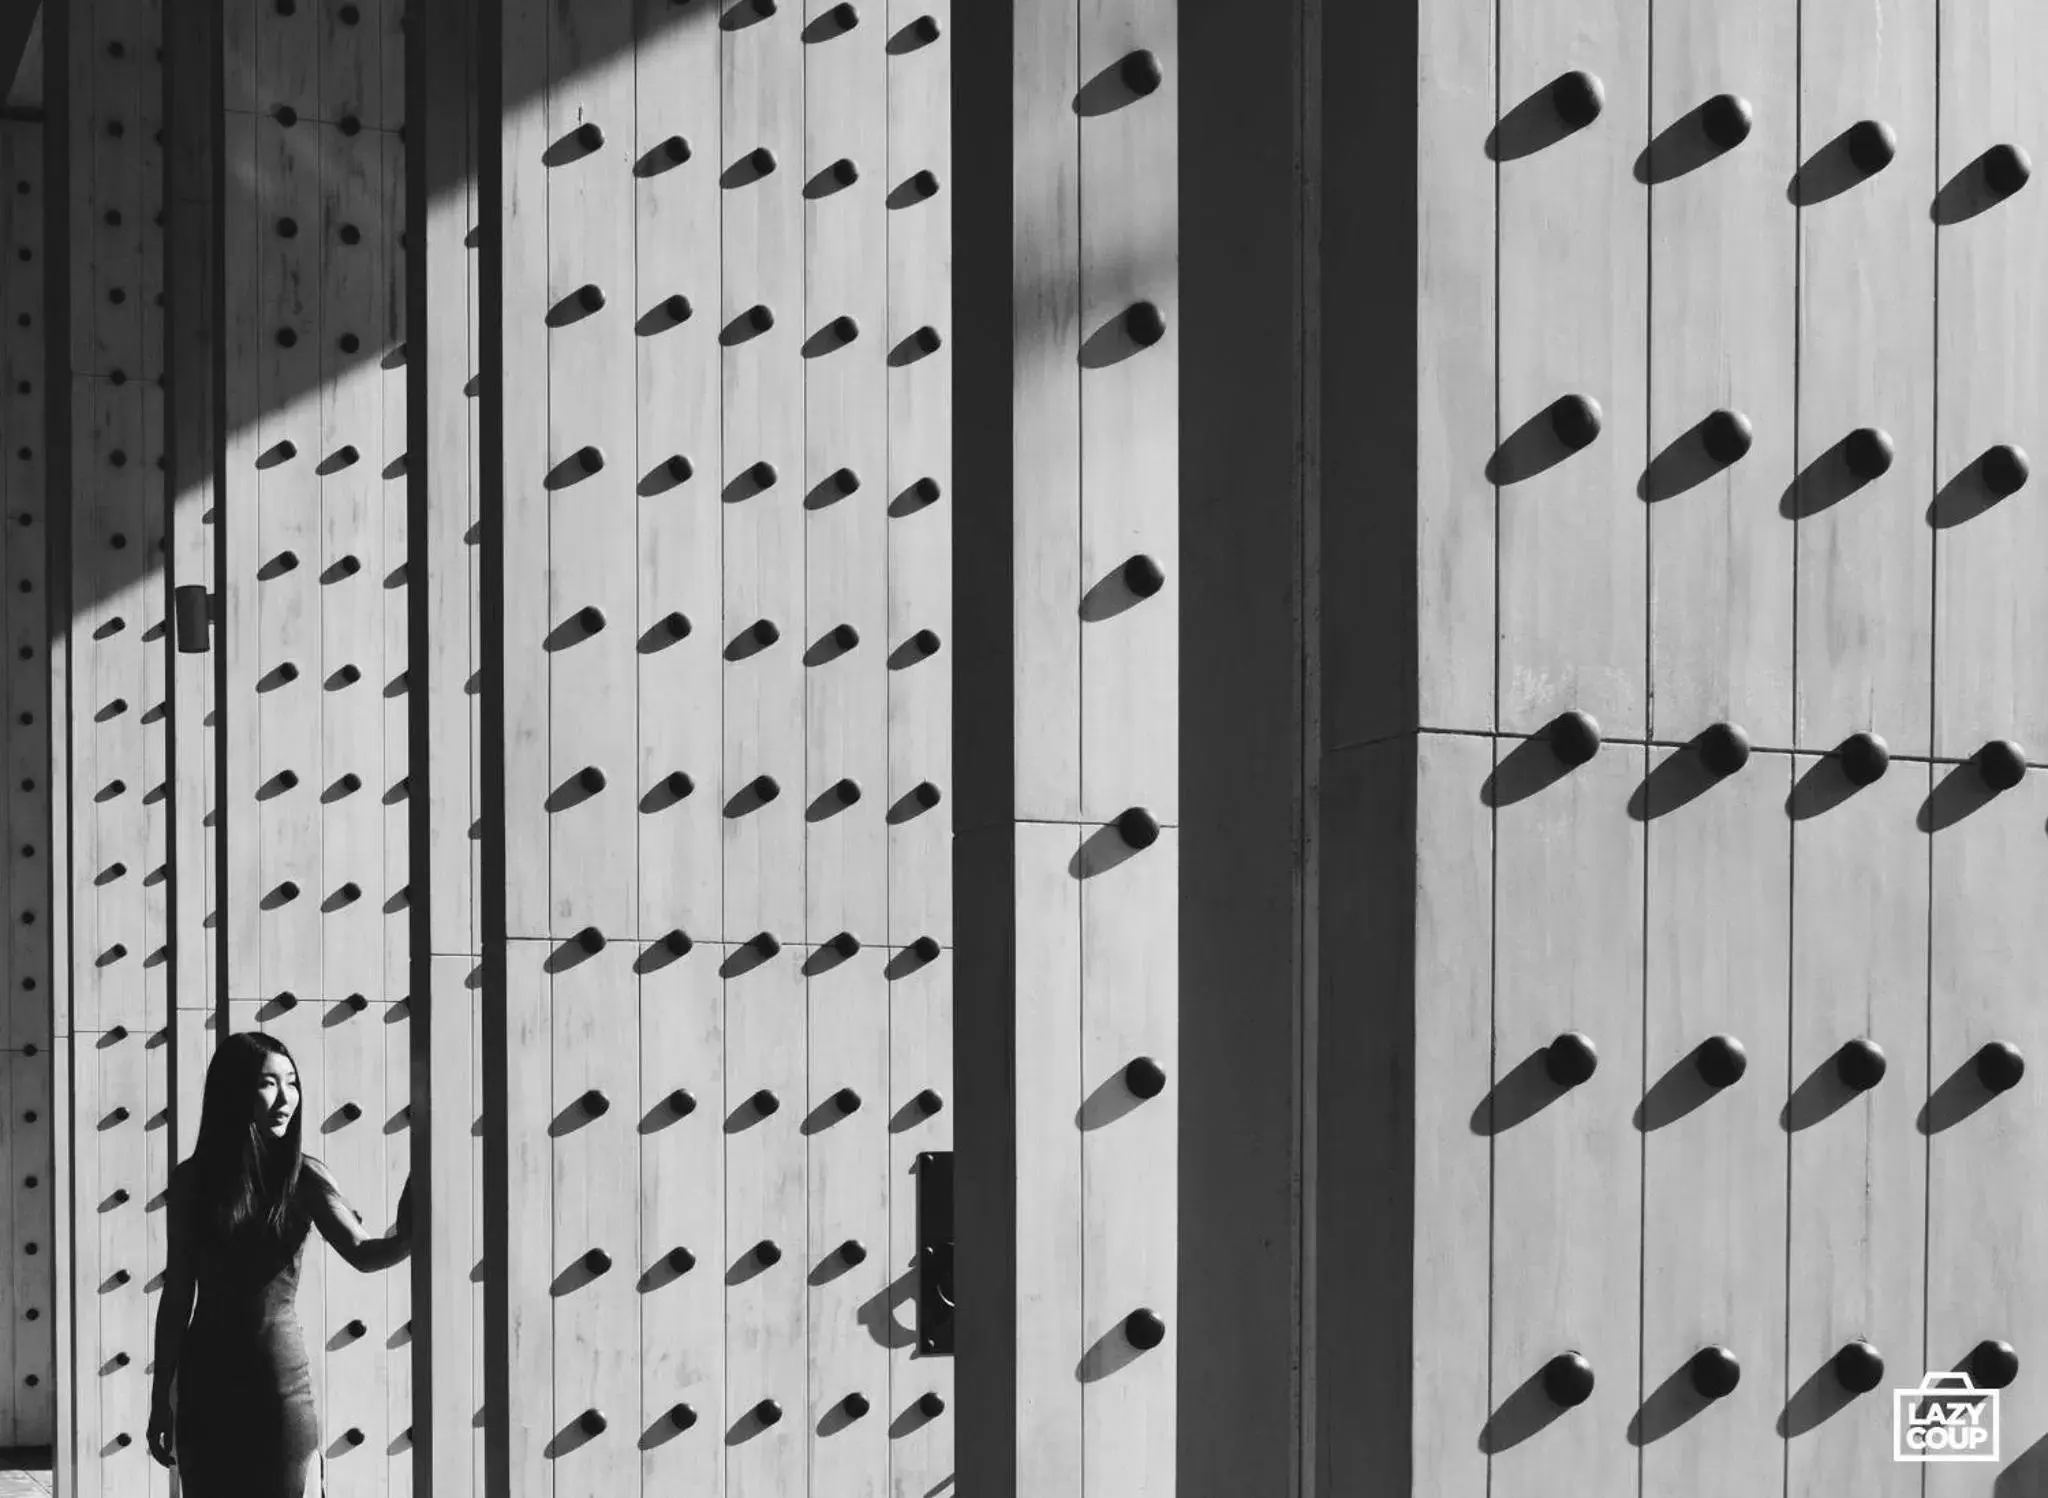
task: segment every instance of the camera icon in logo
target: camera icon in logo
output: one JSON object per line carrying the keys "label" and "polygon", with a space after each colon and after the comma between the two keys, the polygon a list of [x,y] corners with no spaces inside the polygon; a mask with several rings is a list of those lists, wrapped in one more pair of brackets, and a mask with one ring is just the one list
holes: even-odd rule
{"label": "camera icon in logo", "polygon": [[1926,1373],[1919,1388],[1893,1388],[1893,1460],[1905,1462],[1943,1462],[1954,1461],[1997,1462],[1999,1458],[1999,1391],[1994,1388],[1979,1389],[1968,1373],[1946,1370]]}

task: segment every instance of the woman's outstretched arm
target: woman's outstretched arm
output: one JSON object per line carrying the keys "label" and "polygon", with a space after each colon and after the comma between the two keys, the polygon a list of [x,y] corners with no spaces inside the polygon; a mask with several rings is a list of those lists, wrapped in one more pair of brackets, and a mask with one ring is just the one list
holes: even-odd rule
{"label": "woman's outstretched arm", "polygon": [[328,1168],[314,1156],[303,1158],[303,1172],[308,1181],[312,1218],[322,1235],[352,1267],[365,1272],[386,1269],[408,1258],[411,1248],[410,1177],[402,1193],[392,1234],[381,1237],[369,1235],[358,1213],[346,1199]]}

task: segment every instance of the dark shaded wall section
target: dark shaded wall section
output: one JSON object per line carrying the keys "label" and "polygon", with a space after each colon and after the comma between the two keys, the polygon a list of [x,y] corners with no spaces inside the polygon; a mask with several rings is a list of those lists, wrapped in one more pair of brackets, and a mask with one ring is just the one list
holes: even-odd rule
{"label": "dark shaded wall section", "polygon": [[986,0],[956,7],[952,34],[954,159],[975,164],[951,183],[954,243],[955,583],[954,841],[956,1008],[955,1028],[956,1288],[963,1309],[957,1324],[956,1444],[958,1490],[1002,1498],[1016,1489],[1015,1315],[998,1301],[1016,1284],[1015,886],[1014,560],[1013,255],[1012,204],[1015,0]]}
{"label": "dark shaded wall section", "polygon": [[1414,1339],[1416,1160],[1416,825],[1418,694],[1418,190],[1419,18],[1428,0],[1385,6],[1330,6],[1323,17],[1319,63],[1328,78],[1317,111],[1320,296],[1317,558],[1321,607],[1311,630],[1321,709],[1314,838],[1322,856],[1318,888],[1313,1201],[1315,1258],[1313,1442],[1317,1495],[1407,1494],[1413,1486],[1412,1421],[1418,1355]]}
{"label": "dark shaded wall section", "polygon": [[1303,0],[1248,10],[1216,0],[1185,0],[1180,10],[1181,382],[1181,1008],[1178,1490],[1185,1498],[1297,1492],[1299,1371],[1296,1355],[1302,1261],[1300,1209],[1304,750],[1304,324]]}
{"label": "dark shaded wall section", "polygon": [[[1180,1132],[1176,1469],[1170,1490],[1189,1497],[1298,1494],[1302,1480],[1303,1051],[1308,895],[1304,874],[1308,746],[1304,504],[1309,383],[1304,338],[1308,307],[1303,0],[1248,13],[1220,0],[1185,0],[1180,9],[1180,345],[1180,568],[1181,742],[1180,1069],[1172,1088]],[[956,324],[956,876],[961,1005],[956,1052],[959,1221],[975,1226],[959,1240],[959,1483],[962,1491],[1011,1492],[1016,1471],[1015,1308],[988,1300],[1016,1283],[1014,1015],[1032,996],[1017,991],[1014,908],[1014,489],[1013,69],[1019,0],[955,10],[956,157],[977,167],[954,182]]]}

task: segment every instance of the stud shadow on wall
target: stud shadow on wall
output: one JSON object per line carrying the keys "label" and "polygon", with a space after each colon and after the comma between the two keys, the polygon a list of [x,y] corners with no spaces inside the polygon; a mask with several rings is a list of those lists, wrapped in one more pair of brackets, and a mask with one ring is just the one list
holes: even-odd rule
{"label": "stud shadow on wall", "polygon": [[1867,1093],[1882,1081],[1888,1064],[1882,1048],[1865,1036],[1847,1041],[1799,1083],[1780,1112],[1780,1126],[1788,1132],[1798,1132],[1826,1121],[1850,1102]]}
{"label": "stud shadow on wall", "polygon": [[782,1406],[773,1398],[763,1398],[735,1420],[728,1428],[725,1440],[728,1447],[737,1446],[760,1435],[781,1421],[783,1414]]}
{"label": "stud shadow on wall", "polygon": [[1568,393],[1525,420],[1489,457],[1484,471],[1488,482],[1501,487],[1534,478],[1590,445],[1598,437],[1602,423],[1602,409],[1592,397],[1579,393]]}
{"label": "stud shadow on wall", "polygon": [[764,1239],[733,1260],[726,1273],[725,1282],[728,1288],[744,1284],[770,1271],[780,1264],[784,1256],[782,1248],[771,1240]]}
{"label": "stud shadow on wall", "polygon": [[884,967],[883,974],[886,981],[896,981],[938,960],[943,950],[936,939],[928,935],[921,935],[903,949],[891,955]]}
{"label": "stud shadow on wall", "polygon": [[665,494],[687,482],[694,475],[694,464],[683,454],[674,454],[647,472],[639,481],[636,491],[640,497],[649,498]]}
{"label": "stud shadow on wall", "polygon": [[850,33],[859,23],[859,9],[851,0],[841,0],[805,26],[801,33],[801,41],[813,45],[829,41]]}
{"label": "stud shadow on wall", "polygon": [[779,954],[781,947],[779,940],[769,933],[763,931],[746,942],[734,946],[720,963],[719,974],[722,979],[734,979],[750,973]]}
{"label": "stud shadow on wall", "polygon": [[803,665],[812,668],[822,666],[840,658],[859,645],[861,639],[858,630],[849,623],[840,623],[824,633],[803,653]]}
{"label": "stud shadow on wall", "polygon": [[1724,409],[1711,412],[1657,455],[1637,482],[1637,495],[1646,502],[1654,503],[1672,499],[1728,470],[1749,452],[1753,439],[1751,424],[1742,413]]}
{"label": "stud shadow on wall", "polygon": [[556,329],[568,327],[587,319],[603,309],[607,300],[602,290],[594,284],[586,284],[559,300],[546,314],[545,322],[548,327]]}
{"label": "stud shadow on wall", "polygon": [[1471,1132],[1478,1137],[1493,1137],[1521,1124],[1591,1077],[1597,1068],[1597,1052],[1589,1038],[1577,1032],[1566,1032],[1544,1047],[1537,1049],[1505,1073],[1479,1102],[1468,1119]]}
{"label": "stud shadow on wall", "polygon": [[719,339],[721,346],[729,348],[738,346],[765,334],[775,326],[774,312],[764,304],[755,304],[735,317],[720,330]]}
{"label": "stud shadow on wall", "polygon": [[2031,466],[2024,451],[2007,443],[1994,446],[1945,482],[1926,512],[1929,525],[1937,529],[1948,529],[1976,518],[2015,493],[2027,483]]}
{"label": "stud shadow on wall", "polygon": [[1511,108],[1488,134],[1484,148],[1489,159],[1497,163],[1520,159],[1550,147],[1596,120],[1604,107],[1604,87],[1597,78],[1587,72],[1567,72]]}
{"label": "stud shadow on wall", "polygon": [[338,998],[319,1014],[319,1028],[330,1032],[337,1025],[344,1025],[358,1014],[372,1005],[362,994],[351,994],[346,998]]}
{"label": "stud shadow on wall", "polygon": [[1666,126],[1638,156],[1633,168],[1636,181],[1646,186],[1668,183],[1719,158],[1746,140],[1752,128],[1753,114],[1748,102],[1733,94],[1720,94],[1704,102]]}
{"label": "stud shadow on wall", "polygon": [[1508,1395],[1492,1413],[1482,1427],[1479,1436],[1479,1450],[1488,1455],[1500,1454],[1535,1436],[1568,1411],[1570,1407],[1560,1402],[1552,1395],[1550,1370],[1547,1365],[1528,1378]]}
{"label": "stud shadow on wall", "polygon": [[847,314],[841,314],[831,319],[806,338],[801,348],[801,356],[807,359],[823,357],[846,347],[858,339],[860,331],[858,320]]}
{"label": "stud shadow on wall", "polygon": [[562,1426],[544,1447],[544,1455],[551,1460],[558,1460],[571,1454],[608,1429],[608,1422],[599,1411],[589,1410]]}
{"label": "stud shadow on wall", "polygon": [[1991,147],[1955,174],[1938,192],[1931,206],[1931,217],[1941,226],[1955,226],[1996,206],[2026,186],[2031,174],[2031,160],[2023,148],[2003,142]]}
{"label": "stud shadow on wall", "polygon": [[1140,553],[1100,579],[1086,591],[1079,608],[1079,616],[1085,623],[1100,623],[1126,611],[1161,591],[1165,582],[1164,572],[1152,557]]}
{"label": "stud shadow on wall", "polygon": [[800,1121],[799,1133],[807,1138],[820,1134],[834,1127],[860,1110],[864,1102],[852,1087],[842,1087],[831,1096],[818,1104]]}
{"label": "stud shadow on wall", "polygon": [[661,939],[646,944],[633,959],[633,971],[644,977],[649,973],[657,973],[672,963],[679,963],[696,949],[696,942],[682,926],[677,926]]}
{"label": "stud shadow on wall", "polygon": [[942,799],[942,793],[937,785],[925,780],[905,793],[887,811],[885,820],[889,826],[902,825],[936,807]]}
{"label": "stud shadow on wall", "polygon": [[1719,1035],[1707,1038],[1658,1078],[1635,1108],[1631,1122],[1641,1132],[1650,1132],[1674,1124],[1714,1099],[1719,1093],[1739,1082],[1747,1067],[1746,1053],[1738,1040],[1731,1036]]}
{"label": "stud shadow on wall", "polygon": [[888,659],[888,668],[893,671],[907,669],[937,654],[942,647],[942,641],[936,631],[926,628],[917,631],[893,650]]}
{"label": "stud shadow on wall", "polygon": [[719,22],[720,28],[727,31],[735,31],[757,24],[774,16],[779,9],[778,0],[738,0],[720,13]]}
{"label": "stud shadow on wall", "polygon": [[1888,746],[1880,736],[1863,731],[1850,736],[1832,752],[1817,759],[1795,783],[1787,797],[1786,812],[1793,821],[1803,821],[1822,814],[1846,802],[1852,795],[1885,775],[1891,761]]}
{"label": "stud shadow on wall", "polygon": [[773,464],[764,460],[755,462],[737,474],[725,485],[721,495],[723,503],[739,503],[757,496],[775,485],[779,475]]}
{"label": "stud shadow on wall", "polygon": [[1090,370],[1106,368],[1133,357],[1159,342],[1166,334],[1166,324],[1163,314],[1153,302],[1142,300],[1133,303],[1120,314],[1104,323],[1085,339],[1079,354],[1079,365]]}
{"label": "stud shadow on wall", "polygon": [[893,1135],[900,1134],[920,1125],[943,1110],[945,1100],[935,1089],[925,1088],[909,1101],[897,1109],[888,1121],[888,1132]]}
{"label": "stud shadow on wall", "polygon": [[602,770],[594,766],[588,766],[561,782],[550,795],[544,805],[544,809],[551,814],[570,809],[586,801],[603,790],[607,782]]}
{"label": "stud shadow on wall", "polygon": [[638,805],[638,810],[644,815],[658,814],[679,804],[693,793],[695,788],[694,779],[686,772],[678,770],[672,772],[658,780],[644,793]]}
{"label": "stud shadow on wall", "polygon": [[920,169],[890,190],[885,200],[886,207],[891,210],[900,210],[928,200],[938,193],[940,185],[937,175],[929,169]]}
{"label": "stud shadow on wall", "polygon": [[1096,829],[1086,837],[1069,863],[1068,873],[1074,879],[1086,879],[1108,872],[1149,846],[1159,836],[1159,823],[1143,808],[1129,808],[1116,821]]}
{"label": "stud shadow on wall", "polygon": [[1480,797],[1483,805],[1493,809],[1518,803],[1549,787],[1598,752],[1601,740],[1598,726],[1588,714],[1567,711],[1533,736],[1515,743],[1481,784]]}
{"label": "stud shadow on wall", "polygon": [[756,184],[776,172],[778,163],[773,151],[766,146],[756,146],[734,160],[720,175],[719,184],[722,189],[732,190]]}
{"label": "stud shadow on wall", "polygon": [[868,1259],[868,1249],[857,1240],[848,1239],[823,1256],[811,1270],[806,1281],[809,1286],[816,1288],[833,1282],[856,1269]]}
{"label": "stud shadow on wall", "polygon": [[943,1397],[933,1391],[928,1391],[902,1411],[891,1424],[888,1432],[891,1439],[899,1439],[912,1433],[942,1415],[946,1407]]}
{"label": "stud shadow on wall", "polygon": [[728,800],[723,812],[727,818],[735,818],[746,815],[778,799],[780,794],[779,784],[769,775],[759,775],[738,790]]}
{"label": "stud shadow on wall", "polygon": [[359,1319],[352,1319],[341,1329],[336,1332],[328,1339],[325,1350],[329,1352],[339,1352],[360,1341],[366,1336],[368,1330],[366,1324]]}
{"label": "stud shadow on wall", "polygon": [[941,26],[935,17],[928,14],[918,17],[901,28],[889,38],[885,49],[889,55],[898,56],[916,51],[937,41],[941,33]]}
{"label": "stud shadow on wall", "polygon": [[887,362],[891,368],[905,367],[937,352],[943,343],[943,336],[934,328],[927,324],[917,329],[896,344],[887,355]]}
{"label": "stud shadow on wall", "polygon": [[587,1090],[575,1100],[563,1107],[548,1124],[549,1138],[560,1139],[574,1133],[609,1112],[611,1105],[609,1097],[599,1089],[593,1088]]}
{"label": "stud shadow on wall", "polygon": [[889,502],[888,513],[891,518],[905,518],[937,502],[942,488],[936,480],[926,475],[916,480]]}
{"label": "stud shadow on wall", "polygon": [[1155,92],[1164,81],[1162,68],[1155,54],[1147,49],[1139,49],[1127,54],[1084,83],[1075,96],[1072,107],[1075,114],[1081,117],[1098,117],[1126,107]]}
{"label": "stud shadow on wall", "polygon": [[817,511],[844,500],[859,490],[861,482],[857,473],[850,467],[841,467],[817,483],[805,496],[803,506],[806,511]]}
{"label": "stud shadow on wall", "polygon": [[607,623],[603,612],[595,606],[587,606],[570,615],[549,632],[544,641],[544,649],[551,653],[565,649],[589,639],[602,631]]}
{"label": "stud shadow on wall", "polygon": [[635,335],[642,338],[653,337],[672,330],[689,321],[693,317],[694,308],[688,297],[680,293],[672,293],[642,314],[635,324]]}
{"label": "stud shadow on wall", "polygon": [[851,158],[841,157],[820,170],[804,183],[801,193],[805,199],[813,201],[825,198],[852,187],[860,179],[860,168]]}
{"label": "stud shadow on wall", "polygon": [[569,1295],[592,1283],[610,1270],[613,1264],[610,1256],[601,1249],[594,1248],[581,1255],[560,1271],[550,1285],[550,1295],[557,1298]]}
{"label": "stud shadow on wall", "polygon": [[[1813,1370],[1786,1402],[1775,1424],[1781,1438],[1794,1438],[1812,1432],[1882,1380],[1883,1361],[1869,1344],[1859,1342],[1840,1352]],[[1868,1387],[1854,1387],[1869,1379]],[[1874,1364],[1875,1378],[1868,1366]]]}
{"label": "stud shadow on wall", "polygon": [[1895,454],[1892,439],[1880,428],[1866,427],[1852,431],[1811,461],[1780,496],[1779,513],[1785,519],[1798,520],[1817,515],[1838,504],[1890,470]]}
{"label": "stud shadow on wall", "polygon": [[554,948],[543,963],[543,970],[551,975],[558,975],[571,970],[601,953],[608,944],[607,938],[594,926],[586,926]]}
{"label": "stud shadow on wall", "polygon": [[1102,1380],[1159,1346],[1164,1339],[1165,1329],[1163,1322],[1147,1307],[1134,1311],[1097,1339],[1077,1363],[1075,1373],[1078,1382],[1085,1384]]}
{"label": "stud shadow on wall", "polygon": [[550,168],[557,168],[574,164],[591,156],[604,146],[606,139],[603,127],[594,121],[585,121],[549,145],[543,153],[543,164]]}
{"label": "stud shadow on wall", "polygon": [[818,945],[803,960],[800,970],[806,978],[822,977],[848,962],[862,950],[862,944],[851,931],[842,931],[830,940]]}
{"label": "stud shadow on wall", "polygon": [[1677,810],[1708,791],[1721,780],[1743,769],[1751,752],[1747,734],[1737,725],[1717,722],[1656,764],[1632,792],[1627,809],[1631,819],[1643,823]]}
{"label": "stud shadow on wall", "polygon": [[1813,207],[1858,186],[1890,164],[1897,152],[1897,137],[1891,127],[1877,120],[1860,120],[1820,147],[1796,170],[1787,187],[1787,199],[1797,207]]}
{"label": "stud shadow on wall", "polygon": [[550,470],[544,481],[544,488],[550,492],[556,492],[573,486],[595,475],[605,467],[605,457],[601,449],[594,446],[585,446],[558,463]]}
{"label": "stud shadow on wall", "polygon": [[652,148],[634,164],[633,173],[636,178],[648,179],[674,169],[689,161],[693,153],[688,141],[679,135],[673,135]]}
{"label": "stud shadow on wall", "polygon": [[1651,1392],[1628,1423],[1627,1438],[1632,1446],[1646,1446],[1678,1430],[1736,1388],[1741,1370],[1733,1353],[1723,1346],[1704,1347],[1671,1373]]}
{"label": "stud shadow on wall", "polygon": [[1988,805],[1996,796],[2017,786],[2028,771],[2023,747],[2009,740],[1994,740],[1981,747],[1972,758],[1948,769],[1924,800],[1916,816],[1916,826],[1925,834],[1948,829]]}
{"label": "stud shadow on wall", "polygon": [[1164,1091],[1167,1079],[1163,1070],[1151,1057],[1139,1057],[1098,1085],[1076,1110],[1074,1117],[1077,1130],[1088,1132],[1113,1124]]}
{"label": "stud shadow on wall", "polygon": [[1929,1137],[1961,1123],[2023,1081],[2025,1066],[2021,1052],[2007,1040],[1989,1041],[1937,1086],[1916,1116],[1916,1129]]}

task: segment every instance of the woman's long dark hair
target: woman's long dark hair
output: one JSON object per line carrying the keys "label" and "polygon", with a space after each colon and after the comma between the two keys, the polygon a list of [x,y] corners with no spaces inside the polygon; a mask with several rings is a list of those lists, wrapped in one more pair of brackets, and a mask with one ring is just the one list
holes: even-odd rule
{"label": "woman's long dark hair", "polygon": [[282,1138],[272,1138],[256,1119],[255,1104],[259,1080],[266,1057],[280,1056],[297,1068],[290,1051],[282,1042],[260,1031],[241,1031],[225,1036],[210,1062],[205,1080],[200,1126],[194,1156],[203,1221],[218,1243],[254,1251],[292,1250],[303,1237],[309,1220],[299,1201],[303,1096]]}

